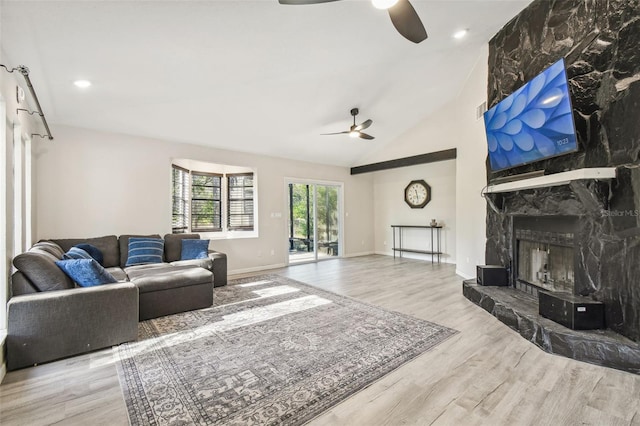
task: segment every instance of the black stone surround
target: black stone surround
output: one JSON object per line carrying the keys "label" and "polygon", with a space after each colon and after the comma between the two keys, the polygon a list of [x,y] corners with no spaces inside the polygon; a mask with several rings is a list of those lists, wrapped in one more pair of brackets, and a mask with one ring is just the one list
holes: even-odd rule
{"label": "black stone surround", "polygon": [[514,216],[578,216],[575,240],[577,254],[576,293],[604,302],[606,327],[636,342],[640,341],[640,0],[537,0],[510,22],[490,41],[488,103],[490,108],[560,58],[565,58],[572,97],[576,127],[578,134],[579,152],[496,173],[488,172],[488,180],[538,170],[545,170],[546,174],[589,167],[617,167],[617,178],[610,181],[577,180],[568,185],[488,195],[486,264],[497,264],[512,267],[513,223]]}
{"label": "black stone surround", "polygon": [[547,352],[602,366],[618,369],[640,375],[640,345],[610,330],[592,330],[584,331],[572,330],[538,315],[538,301],[534,296],[510,287],[485,287],[475,284],[474,280],[463,281],[463,295],[484,309],[525,338]]}

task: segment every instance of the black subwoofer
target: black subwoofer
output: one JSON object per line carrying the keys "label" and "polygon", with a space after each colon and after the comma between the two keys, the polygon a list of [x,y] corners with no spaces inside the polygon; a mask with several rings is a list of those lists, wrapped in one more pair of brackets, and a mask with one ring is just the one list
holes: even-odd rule
{"label": "black subwoofer", "polygon": [[539,314],[544,317],[552,320],[571,329],[578,330],[600,329],[604,328],[604,305],[602,302],[594,301],[588,298],[564,293],[552,293],[543,291],[539,291]]}
{"label": "black subwoofer", "polygon": [[477,265],[477,283],[481,285],[488,286],[507,286],[509,282],[506,268],[498,265]]}

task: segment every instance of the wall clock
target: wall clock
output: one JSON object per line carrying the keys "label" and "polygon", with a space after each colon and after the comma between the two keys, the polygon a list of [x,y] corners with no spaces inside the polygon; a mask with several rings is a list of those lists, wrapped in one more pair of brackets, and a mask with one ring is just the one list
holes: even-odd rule
{"label": "wall clock", "polygon": [[412,208],[422,208],[431,201],[431,189],[429,185],[423,180],[412,180],[407,186],[404,191],[404,198],[406,203]]}

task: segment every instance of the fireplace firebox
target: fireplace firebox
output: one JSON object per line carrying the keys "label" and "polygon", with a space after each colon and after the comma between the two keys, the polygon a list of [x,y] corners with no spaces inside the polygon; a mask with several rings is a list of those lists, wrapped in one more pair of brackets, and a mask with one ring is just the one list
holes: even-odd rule
{"label": "fireplace firebox", "polygon": [[513,278],[514,286],[519,289],[537,297],[540,290],[572,294],[576,294],[575,281],[577,263],[574,237],[577,218],[568,216],[513,216],[513,257],[514,261]]}

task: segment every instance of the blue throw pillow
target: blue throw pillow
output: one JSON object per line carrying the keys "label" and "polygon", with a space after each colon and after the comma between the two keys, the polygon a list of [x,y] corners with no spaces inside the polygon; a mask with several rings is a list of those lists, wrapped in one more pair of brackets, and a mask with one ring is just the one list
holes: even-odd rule
{"label": "blue throw pillow", "polygon": [[91,255],[86,251],[80,248],[76,247],[72,247],[63,255],[63,259],[93,259]]}
{"label": "blue throw pillow", "polygon": [[91,258],[88,259],[74,259],[60,260],[55,262],[57,266],[61,269],[74,281],[80,286],[87,287],[110,283],[115,283],[118,281],[95,260]]}
{"label": "blue throw pillow", "polygon": [[181,260],[206,259],[208,255],[209,240],[193,239],[183,239],[182,241]]}
{"label": "blue throw pillow", "polygon": [[85,243],[79,244],[78,244],[73,247],[79,248],[85,251],[94,259],[101,265],[104,266],[104,259],[103,254],[100,249],[90,244]]}
{"label": "blue throw pillow", "polygon": [[144,238],[130,237],[128,245],[128,257],[125,266],[130,266],[155,263],[163,263],[164,242],[162,239],[152,238]]}

